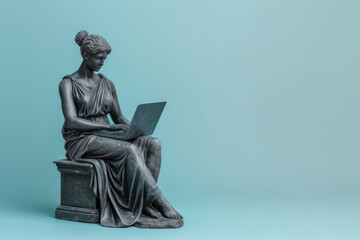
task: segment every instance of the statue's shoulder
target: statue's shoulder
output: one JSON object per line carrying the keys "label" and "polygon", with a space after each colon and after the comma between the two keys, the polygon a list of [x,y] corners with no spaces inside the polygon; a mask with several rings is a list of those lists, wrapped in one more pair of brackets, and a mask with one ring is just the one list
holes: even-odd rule
{"label": "statue's shoulder", "polygon": [[63,77],[59,84],[59,89],[62,90],[66,89],[70,87],[71,87],[73,79],[74,78],[70,75],[67,75]]}
{"label": "statue's shoulder", "polygon": [[102,73],[98,73],[98,74],[101,78],[105,79],[110,88],[113,88],[114,86],[113,82],[103,74]]}
{"label": "statue's shoulder", "polygon": [[66,81],[70,80],[73,81],[75,80],[74,76],[74,72],[73,74],[68,74],[63,77],[62,80],[67,79]]}
{"label": "statue's shoulder", "polygon": [[98,73],[99,76],[104,79],[111,82],[110,79],[103,74],[102,73]]}

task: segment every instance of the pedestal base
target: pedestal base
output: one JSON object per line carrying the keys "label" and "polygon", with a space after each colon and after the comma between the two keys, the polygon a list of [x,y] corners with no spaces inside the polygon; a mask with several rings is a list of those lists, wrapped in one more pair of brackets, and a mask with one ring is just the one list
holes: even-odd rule
{"label": "pedestal base", "polygon": [[55,213],[55,217],[59,219],[77,221],[81,222],[94,223],[99,223],[100,220],[99,215],[99,211],[95,209],[91,209],[75,207],[61,205],[56,209]]}

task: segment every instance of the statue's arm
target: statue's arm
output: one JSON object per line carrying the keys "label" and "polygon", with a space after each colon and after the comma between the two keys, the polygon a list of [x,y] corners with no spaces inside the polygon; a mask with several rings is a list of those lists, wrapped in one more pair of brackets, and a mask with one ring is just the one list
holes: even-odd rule
{"label": "statue's arm", "polygon": [[110,115],[112,119],[115,124],[123,124],[130,125],[130,123],[123,115],[121,111],[115,87],[113,83],[109,80],[111,91],[113,95],[114,101],[114,103],[112,108],[110,112]]}
{"label": "statue's arm", "polygon": [[108,130],[115,130],[111,128],[115,125],[109,125],[91,122],[91,121],[78,117],[77,116],[75,104],[72,95],[72,84],[70,78],[65,78],[60,82],[59,89],[62,105],[62,110],[65,118],[65,122],[68,127],[75,130],[84,131]]}

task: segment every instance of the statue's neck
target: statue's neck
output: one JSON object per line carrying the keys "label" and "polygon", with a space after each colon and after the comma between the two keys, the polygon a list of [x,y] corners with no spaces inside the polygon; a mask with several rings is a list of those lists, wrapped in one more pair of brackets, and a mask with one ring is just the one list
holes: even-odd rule
{"label": "statue's neck", "polygon": [[94,73],[94,71],[89,68],[88,67],[85,63],[84,61],[83,61],[77,72],[78,72],[80,78],[88,79],[93,77]]}

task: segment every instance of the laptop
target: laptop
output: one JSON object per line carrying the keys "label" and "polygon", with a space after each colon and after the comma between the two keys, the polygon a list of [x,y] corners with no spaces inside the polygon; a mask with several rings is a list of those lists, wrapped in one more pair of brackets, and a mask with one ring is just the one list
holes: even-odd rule
{"label": "laptop", "polygon": [[166,104],[166,102],[158,102],[154,103],[142,104],[138,105],[129,127],[126,133],[122,130],[112,131],[105,130],[95,131],[91,134],[106,137],[121,140],[129,140],[137,138],[141,136],[146,136],[151,135],[154,131],[161,115]]}

